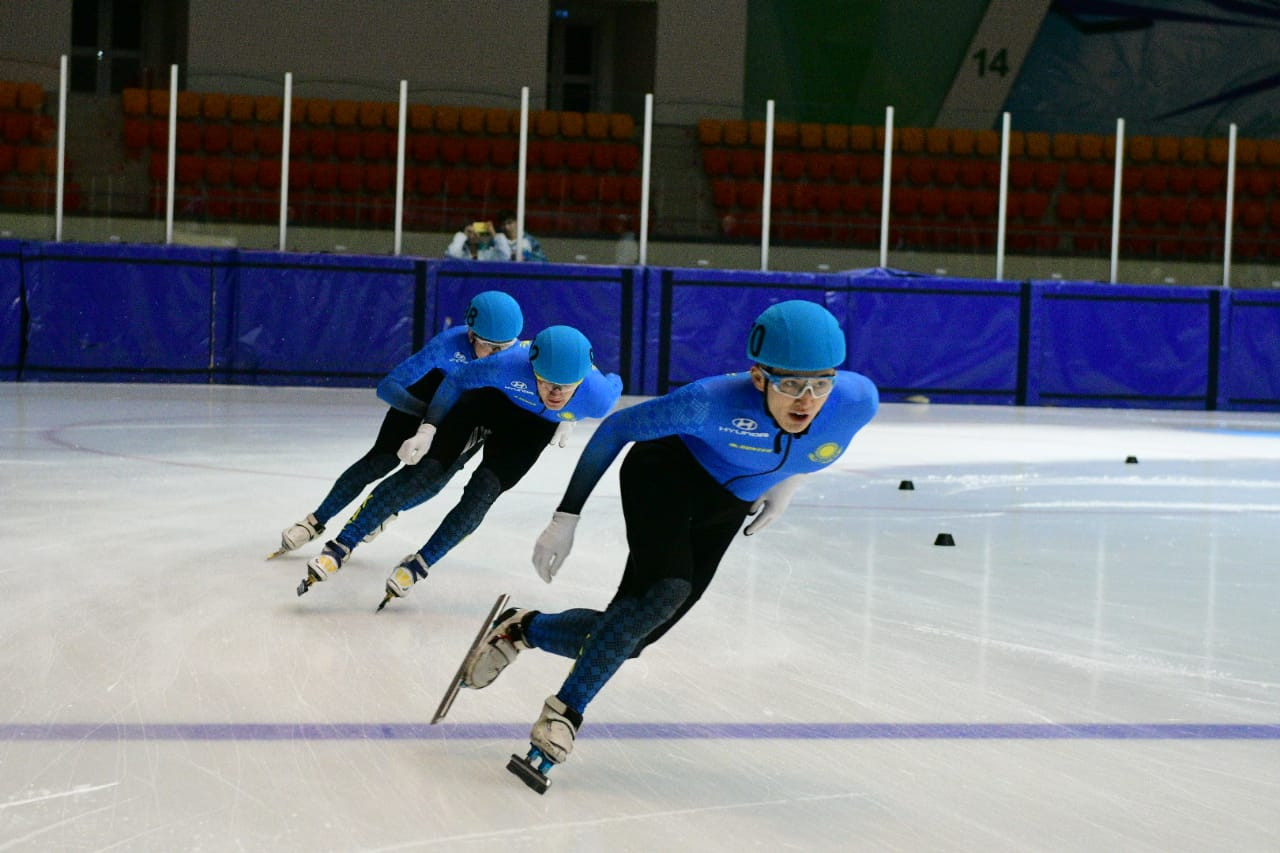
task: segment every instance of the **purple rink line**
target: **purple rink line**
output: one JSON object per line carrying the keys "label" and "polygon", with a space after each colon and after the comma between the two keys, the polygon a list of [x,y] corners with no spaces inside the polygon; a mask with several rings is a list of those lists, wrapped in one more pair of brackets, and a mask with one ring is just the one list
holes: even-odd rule
{"label": "purple rink line", "polygon": [[[620,740],[999,740],[1280,740],[1280,724],[1104,723],[1051,724],[984,723],[587,723],[581,733],[581,737]],[[0,724],[0,741],[259,741],[392,740],[527,740],[528,723],[494,724],[360,723],[96,724],[10,724]]]}

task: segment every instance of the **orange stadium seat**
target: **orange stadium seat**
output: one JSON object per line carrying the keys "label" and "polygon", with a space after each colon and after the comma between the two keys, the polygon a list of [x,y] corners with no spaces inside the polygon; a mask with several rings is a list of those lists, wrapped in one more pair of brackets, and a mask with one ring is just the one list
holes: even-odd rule
{"label": "orange stadium seat", "polygon": [[291,97],[290,112],[291,125],[296,126],[306,122],[308,99],[295,96]]}
{"label": "orange stadium seat", "polygon": [[254,98],[254,118],[257,122],[266,123],[278,123],[282,121],[283,105],[283,97],[276,95],[259,95]]}
{"label": "orange stadium seat", "polygon": [[155,117],[167,117],[169,114],[169,90],[167,89],[152,89],[148,90],[148,108],[149,114]]}
{"label": "orange stadium seat", "polygon": [[1127,138],[1125,146],[1127,158],[1130,162],[1139,163],[1148,163],[1154,158],[1154,140],[1148,136],[1137,135]]}
{"label": "orange stadium seat", "polygon": [[573,111],[562,111],[560,115],[560,132],[561,136],[567,139],[577,139],[583,136],[585,128],[584,116],[581,112]]}
{"label": "orange stadium seat", "polygon": [[450,105],[437,105],[434,110],[434,125],[436,130],[443,133],[456,133],[459,128],[461,111],[459,107]]}
{"label": "orange stadium seat", "polygon": [[324,126],[331,124],[333,107],[332,102],[326,99],[312,98],[307,101],[307,120],[310,124]]}
{"label": "orange stadium seat", "polygon": [[1092,161],[1102,159],[1104,150],[1103,138],[1099,135],[1093,134],[1083,134],[1078,136],[1077,147],[1077,151],[1079,159],[1087,161]]}
{"label": "orange stadium seat", "polygon": [[531,114],[531,131],[541,138],[552,138],[559,135],[559,124],[560,116],[558,112],[553,110],[541,110]]}
{"label": "orange stadium seat", "polygon": [[1161,136],[1154,139],[1154,151],[1153,158],[1157,163],[1171,164],[1179,160],[1180,142],[1179,137]]}
{"label": "orange stadium seat", "polygon": [[383,102],[377,101],[361,101],[358,106],[357,121],[360,127],[369,130],[382,128],[385,112],[385,106]]}
{"label": "orange stadium seat", "polygon": [[[138,117],[146,114],[146,93],[138,89],[125,89],[122,94],[122,107],[127,115]],[[6,80],[0,80],[0,111],[7,111],[17,109],[18,84],[14,81]],[[141,93],[140,104],[137,94]],[[134,111],[130,111],[131,104]],[[140,108],[142,112],[136,112]]]}
{"label": "orange stadium seat", "polygon": [[724,130],[721,120],[706,118],[697,120],[697,138],[700,145],[705,146],[718,146],[723,142]]}
{"label": "orange stadium seat", "polygon": [[1197,165],[1203,162],[1206,156],[1206,140],[1200,137],[1184,137],[1180,140],[1179,151],[1179,158],[1184,164]]}
{"label": "orange stadium seat", "polygon": [[421,163],[432,163],[436,161],[438,154],[438,140],[435,136],[424,134],[416,134],[408,139],[407,144],[409,155],[415,161]]}
{"label": "orange stadium seat", "polygon": [[410,104],[407,109],[408,115],[409,131],[428,131],[434,128],[434,110],[431,105],[423,104]]}
{"label": "orange stadium seat", "polygon": [[1000,134],[993,130],[985,129],[977,132],[975,141],[976,153],[981,156],[988,157],[995,156],[1000,153],[1001,139]]}
{"label": "orange stadium seat", "polygon": [[593,140],[603,140],[608,138],[609,128],[609,118],[608,114],[596,112],[587,112],[584,117],[584,130],[586,138]]}
{"label": "orange stadium seat", "polygon": [[199,117],[200,112],[201,96],[199,93],[187,91],[179,91],[177,94],[177,114],[180,119],[193,119]]}
{"label": "orange stadium seat", "polygon": [[484,133],[485,125],[485,112],[483,108],[471,106],[462,106],[459,112],[459,129],[464,133],[472,135]]}
{"label": "orange stadium seat", "polygon": [[341,128],[347,128],[354,127],[357,123],[359,107],[356,101],[343,99],[333,101],[332,119],[335,126]]}
{"label": "orange stadium seat", "polygon": [[823,126],[823,146],[827,151],[838,152],[847,150],[849,143],[849,126],[845,124],[835,124],[829,123]]}
{"label": "orange stadium seat", "polygon": [[490,108],[485,111],[484,129],[488,135],[500,136],[519,131],[519,113],[503,108]]}
{"label": "orange stadium seat", "polygon": [[1039,132],[1029,132],[1025,134],[1026,156],[1033,159],[1042,160],[1050,157],[1052,149],[1049,133]]}
{"label": "orange stadium seat", "polygon": [[251,122],[254,118],[254,100],[253,96],[242,94],[233,94],[228,97],[228,118],[234,122]]}
{"label": "orange stadium seat", "polygon": [[758,120],[753,120],[748,122],[748,144],[753,147],[763,148],[766,140],[766,125],[764,121]]}
{"label": "orange stadium seat", "polygon": [[1079,146],[1080,138],[1077,134],[1068,132],[1060,132],[1052,134],[1051,149],[1051,155],[1055,160],[1066,161],[1072,161],[1077,159],[1079,155]]}
{"label": "orange stadium seat", "polygon": [[951,153],[951,130],[944,128],[930,127],[925,130],[925,150],[928,154],[937,156]]}
{"label": "orange stadium seat", "polygon": [[355,130],[337,131],[335,142],[334,153],[338,160],[351,161],[359,158],[361,145],[361,134]]}
{"label": "orange stadium seat", "polygon": [[611,113],[609,119],[609,137],[616,141],[628,141],[633,137],[635,130],[635,119],[628,113]]}
{"label": "orange stadium seat", "polygon": [[723,141],[725,145],[732,146],[742,146],[747,144],[748,138],[748,125],[746,121],[740,120],[728,120],[723,123]]}

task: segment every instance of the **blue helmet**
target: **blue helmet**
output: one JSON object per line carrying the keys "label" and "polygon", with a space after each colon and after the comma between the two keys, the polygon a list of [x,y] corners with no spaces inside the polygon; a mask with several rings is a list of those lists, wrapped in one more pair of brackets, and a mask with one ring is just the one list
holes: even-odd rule
{"label": "blue helmet", "polygon": [[468,306],[465,317],[466,323],[477,337],[489,342],[500,343],[514,340],[520,336],[524,321],[521,309],[514,298],[502,291],[484,291],[473,297]]}
{"label": "blue helmet", "polygon": [[769,367],[797,371],[820,371],[841,366],[847,356],[844,334],[834,316],[821,305],[803,300],[791,300],[772,305],[758,316],[748,338],[747,355],[752,361]]}
{"label": "blue helmet", "polygon": [[582,333],[573,327],[557,325],[542,330],[533,340],[529,356],[536,375],[547,382],[563,385],[570,385],[583,380],[593,367],[593,354],[590,342]]}

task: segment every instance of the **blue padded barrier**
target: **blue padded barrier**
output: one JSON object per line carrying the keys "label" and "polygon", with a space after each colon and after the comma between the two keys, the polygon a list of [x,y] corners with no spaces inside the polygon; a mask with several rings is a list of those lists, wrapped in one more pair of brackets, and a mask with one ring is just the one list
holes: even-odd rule
{"label": "blue padded barrier", "polygon": [[220,309],[227,313],[228,358],[219,363],[219,377],[237,383],[269,385],[311,385],[371,387],[422,341],[422,330],[415,325],[413,310],[421,302],[426,263],[409,258],[329,255],[305,255],[271,252],[236,252],[226,276]]}
{"label": "blue padded barrier", "polygon": [[880,269],[847,272],[850,303],[848,316],[840,318],[848,336],[849,368],[865,374],[877,384],[882,400],[893,401],[919,395],[940,402],[1013,404],[1020,401],[1025,383],[1025,362],[1020,344],[1028,289],[1021,283],[931,277]]}
{"label": "blue padded barrier", "polygon": [[15,240],[0,240],[0,380],[13,380],[19,378],[25,343],[25,294],[22,283],[21,244]]}
{"label": "blue padded barrier", "polygon": [[1091,283],[1033,282],[1032,311],[1038,322],[1036,345],[1029,352],[1029,370],[1039,380],[1028,392],[1026,402],[1092,406],[1167,408],[1215,408],[1218,397],[1220,291],[1211,288],[1110,285]]}
{"label": "blue padded barrier", "polygon": [[29,319],[23,378],[92,381],[147,380],[165,382],[207,382],[218,356],[213,335],[214,290],[209,271],[214,252],[208,249],[138,246],[104,246],[61,243],[22,243],[22,269]]}
{"label": "blue padded barrier", "polygon": [[603,371],[618,373],[623,379],[626,394],[644,393],[640,389],[642,364],[637,352],[642,338],[642,287],[638,286],[635,267],[590,267],[575,265],[461,261],[453,259],[428,263],[428,291],[435,296],[424,322],[433,334],[461,321],[467,305],[476,292],[493,289],[505,291],[520,303],[525,320],[523,338],[530,339],[546,326],[561,324],[577,327],[591,341],[597,366]]}
{"label": "blue padded barrier", "polygon": [[1257,410],[1280,411],[1280,293],[1251,291],[1230,291],[1224,346],[1230,355],[1224,374],[1221,393],[1222,401],[1221,407],[1240,410]]}
{"label": "blue padded barrier", "polygon": [[805,299],[823,304],[846,326],[848,296],[843,292],[844,278],[838,274],[775,273],[669,268],[649,268],[647,272],[644,350],[651,356],[646,360],[644,394],[660,394],[705,376],[743,370],[750,366],[745,347],[753,320],[769,305],[788,299]]}

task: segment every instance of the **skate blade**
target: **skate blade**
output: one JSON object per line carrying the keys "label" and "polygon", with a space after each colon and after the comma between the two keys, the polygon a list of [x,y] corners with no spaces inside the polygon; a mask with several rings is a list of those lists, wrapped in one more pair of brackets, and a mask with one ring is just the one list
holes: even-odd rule
{"label": "skate blade", "polygon": [[522,758],[517,755],[512,754],[506,768],[521,780],[531,789],[541,795],[545,793],[551,784],[551,780],[530,763],[530,758]]}
{"label": "skate blade", "polygon": [[432,726],[442,720],[449,711],[461,688],[466,665],[474,651],[478,648],[492,627],[493,622],[506,605],[509,598],[509,594],[500,594],[495,602],[454,675],[445,694],[431,719]]}
{"label": "skate blade", "polygon": [[289,552],[289,549],[282,547],[267,555],[266,560],[272,560],[284,554]]}
{"label": "skate blade", "polygon": [[389,592],[384,595],[384,598],[381,602],[376,608],[375,613],[382,611],[385,607],[395,596],[394,596]]}
{"label": "skate blade", "polygon": [[315,581],[309,576],[298,585],[296,592],[299,597],[306,593],[314,582]]}

